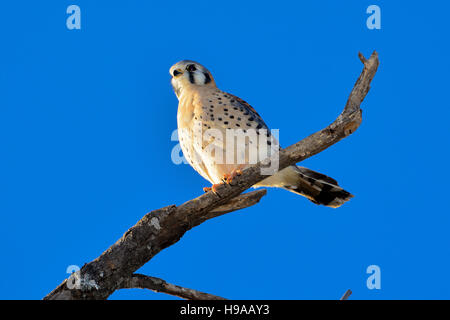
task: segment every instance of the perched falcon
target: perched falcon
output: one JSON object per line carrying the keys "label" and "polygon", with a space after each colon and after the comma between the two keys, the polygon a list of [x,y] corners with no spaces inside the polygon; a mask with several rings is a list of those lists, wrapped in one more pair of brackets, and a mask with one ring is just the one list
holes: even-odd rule
{"label": "perched falcon", "polygon": [[[237,97],[218,89],[211,73],[200,64],[193,61],[183,60],[170,67],[171,83],[179,102],[177,118],[179,139],[182,151],[189,164],[201,175],[213,184],[212,188],[204,188],[214,190],[217,185],[223,182],[228,182],[243,169],[256,162],[251,160],[251,154],[258,154],[258,161],[272,154],[277,142],[260,116],[248,103]],[[293,165],[277,172],[254,186],[280,187],[304,196],[315,203],[335,208],[339,207],[353,196],[338,185],[337,181],[329,177],[306,168]],[[231,136],[226,135],[231,131],[237,132],[245,137],[235,146],[231,143]],[[232,136],[233,142],[238,141]]]}

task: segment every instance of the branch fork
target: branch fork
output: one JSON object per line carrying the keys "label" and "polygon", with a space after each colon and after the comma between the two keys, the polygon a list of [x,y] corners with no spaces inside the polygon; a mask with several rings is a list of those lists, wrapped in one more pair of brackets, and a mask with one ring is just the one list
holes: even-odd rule
{"label": "branch fork", "polygon": [[[79,272],[82,277],[94,281],[96,286],[82,289],[68,288],[66,279],[43,299],[49,300],[106,299],[116,290],[126,288],[145,288],[159,292],[163,292],[187,299],[224,299],[220,297],[170,284],[161,279],[137,274],[135,272],[162,250],[177,242],[190,229],[210,219],[251,206],[259,202],[266,193],[265,189],[250,192],[242,194],[245,190],[268,177],[261,174],[261,167],[269,164],[274,159],[267,159],[244,170],[241,175],[234,178],[232,185],[221,185],[216,189],[217,195],[212,192],[204,194],[177,207],[173,205],[155,210],[147,214],[124,234],[120,239],[96,259],[84,265]],[[378,54],[374,52],[368,60],[359,52],[359,57],[364,66],[362,71],[351,92],[344,109],[334,122],[327,127],[280,151],[278,160],[279,170],[304,160],[322,151],[356,131],[362,120],[362,112],[360,105],[370,89],[370,85],[379,65]],[[348,298],[349,292],[342,298]]]}

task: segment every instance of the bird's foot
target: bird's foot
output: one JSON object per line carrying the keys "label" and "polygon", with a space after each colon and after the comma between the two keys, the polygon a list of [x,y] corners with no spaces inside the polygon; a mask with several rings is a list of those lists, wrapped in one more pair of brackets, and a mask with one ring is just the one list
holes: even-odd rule
{"label": "bird's foot", "polygon": [[229,174],[224,174],[222,179],[223,183],[215,184],[214,184],[210,187],[204,187],[203,190],[205,193],[211,191],[216,194],[217,194],[217,189],[220,185],[225,184],[231,184],[231,183],[236,176],[240,176],[242,173],[243,172],[239,169],[235,169]]}
{"label": "bird's foot", "polygon": [[214,184],[210,187],[204,187],[203,190],[205,193],[211,191],[216,194],[217,194],[217,187],[221,186],[219,185],[221,184]]}
{"label": "bird's foot", "polygon": [[222,179],[224,183],[228,184],[232,184],[231,183],[236,176],[240,176],[242,173],[243,172],[239,169],[235,169],[229,174],[224,174],[223,179]]}

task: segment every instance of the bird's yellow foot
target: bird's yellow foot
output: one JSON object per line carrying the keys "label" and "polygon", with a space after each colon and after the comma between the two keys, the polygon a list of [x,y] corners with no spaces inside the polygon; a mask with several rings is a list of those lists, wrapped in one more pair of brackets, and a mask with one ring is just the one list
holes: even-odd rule
{"label": "bird's yellow foot", "polygon": [[229,174],[224,174],[222,178],[223,183],[228,183],[229,178],[230,180],[231,175]]}
{"label": "bird's yellow foot", "polygon": [[213,184],[212,187],[204,187],[203,190],[205,192],[214,191],[212,192],[217,193],[217,187],[221,186],[219,185],[221,184]]}
{"label": "bird's yellow foot", "polygon": [[243,172],[239,169],[235,169],[229,174],[224,174],[223,179],[224,183],[230,184],[232,181],[236,176],[240,176],[242,173]]}

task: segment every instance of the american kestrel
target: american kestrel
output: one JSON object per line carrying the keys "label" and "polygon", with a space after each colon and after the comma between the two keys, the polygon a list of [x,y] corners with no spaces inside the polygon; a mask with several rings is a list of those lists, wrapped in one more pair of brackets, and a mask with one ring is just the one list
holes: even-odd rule
{"label": "american kestrel", "polygon": [[[179,102],[177,118],[179,139],[182,151],[189,164],[202,176],[213,184],[212,191],[219,183],[230,182],[233,177],[252,163],[250,154],[258,154],[258,161],[273,153],[274,147],[279,148],[277,142],[260,116],[247,102],[218,88],[212,75],[205,67],[195,61],[183,60],[170,67],[171,83]],[[264,186],[283,188],[306,197],[314,203],[336,208],[340,206],[354,196],[337,185],[337,181],[327,176],[303,167],[292,165],[274,174],[252,187],[260,187]],[[245,137],[236,145],[226,143],[231,141],[231,136],[226,136],[230,131],[237,132]],[[262,155],[258,153],[264,148],[269,151],[263,151]],[[250,138],[250,133],[255,135]]]}

